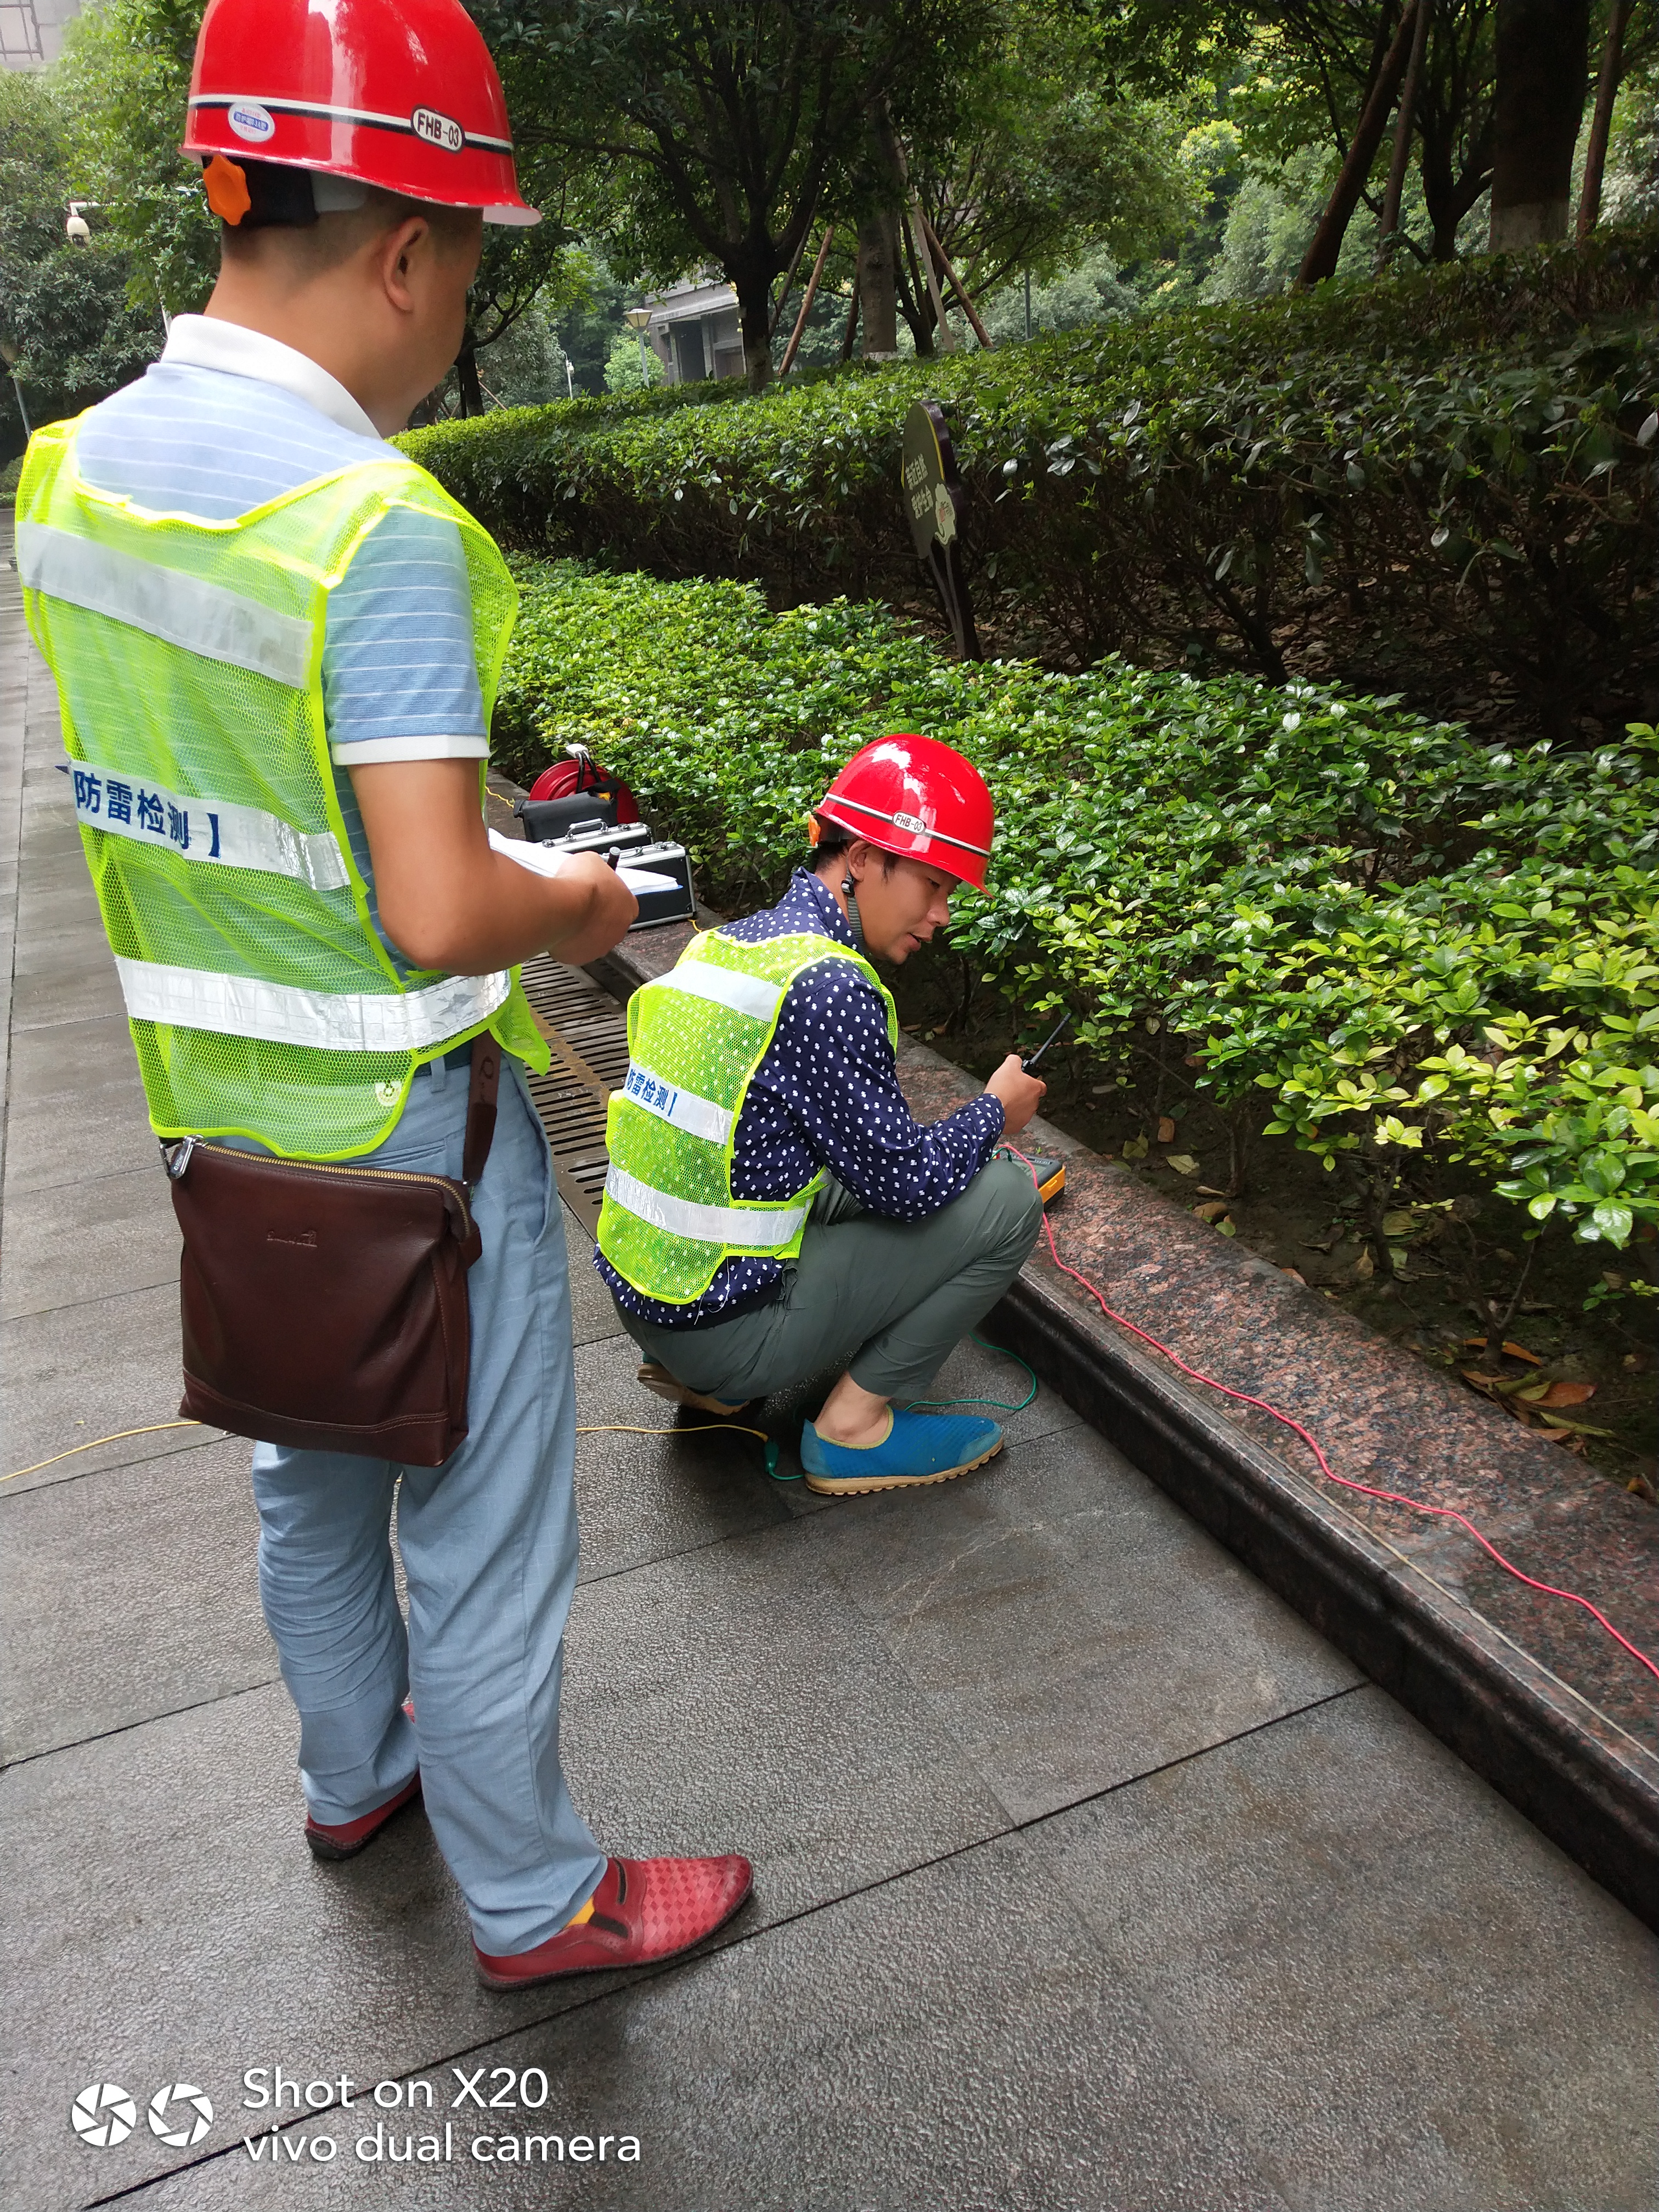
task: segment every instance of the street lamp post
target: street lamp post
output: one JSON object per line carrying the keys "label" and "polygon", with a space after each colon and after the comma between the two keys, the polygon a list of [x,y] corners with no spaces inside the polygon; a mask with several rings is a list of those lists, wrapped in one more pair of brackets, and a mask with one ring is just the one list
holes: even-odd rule
{"label": "street lamp post", "polygon": [[3,361],[11,379],[26,438],[32,437],[33,434],[20,380],[16,374],[15,364],[20,356],[21,349],[10,340],[0,340],[0,361]]}
{"label": "street lamp post", "polygon": [[624,319],[635,331],[639,349],[642,374],[648,384],[651,377],[651,361],[647,352],[646,337],[652,318],[652,310],[648,306],[624,312]]}

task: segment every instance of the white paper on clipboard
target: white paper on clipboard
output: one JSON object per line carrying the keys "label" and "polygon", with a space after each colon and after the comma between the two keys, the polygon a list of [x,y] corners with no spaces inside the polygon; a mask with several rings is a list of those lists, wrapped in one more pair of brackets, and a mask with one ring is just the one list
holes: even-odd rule
{"label": "white paper on clipboard", "polygon": [[[555,846],[507,839],[491,828],[488,833],[490,848],[533,872],[552,878],[562,872],[571,856]],[[680,888],[676,878],[620,862],[616,872],[625,886],[636,898],[648,893],[672,890]]]}
{"label": "white paper on clipboard", "polygon": [[492,828],[487,832],[490,848],[532,872],[548,878],[555,877],[564,871],[569,856],[553,846],[518,840],[509,840]]}

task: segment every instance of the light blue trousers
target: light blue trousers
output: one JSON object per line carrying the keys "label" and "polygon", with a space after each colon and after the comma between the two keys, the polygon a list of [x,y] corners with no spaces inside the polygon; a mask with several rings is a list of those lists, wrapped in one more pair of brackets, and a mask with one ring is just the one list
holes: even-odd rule
{"label": "light blue trousers", "polygon": [[[567,1794],[557,1750],[563,1631],[576,1575],[574,1376],[566,1250],[545,1139],[515,1060],[504,1057],[496,1135],[475,1205],[484,1250],[471,1273],[471,1367],[467,1440],[436,1470],[258,1443],[253,1455],[262,1604],[301,1722],[300,1766],[307,1803],[318,1820],[341,1825],[372,1811],[420,1771],[430,1826],[465,1898],[478,1948],[495,1956],[528,1951],[557,1931],[592,1892],[606,1863]],[[416,1077],[398,1130],[367,1162],[459,1177],[468,1091],[468,1072],[441,1066]],[[391,1540],[393,1503],[410,1603],[407,1630],[397,1601]],[[412,1690],[414,1725],[401,1708]]]}

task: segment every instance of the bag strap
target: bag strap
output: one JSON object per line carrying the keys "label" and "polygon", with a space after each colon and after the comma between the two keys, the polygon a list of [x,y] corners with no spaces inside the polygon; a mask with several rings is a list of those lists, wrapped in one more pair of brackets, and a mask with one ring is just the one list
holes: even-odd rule
{"label": "bag strap", "polygon": [[493,1035],[486,1030],[475,1038],[472,1048],[470,1094],[465,1137],[462,1179],[470,1192],[477,1187],[489,1158],[495,1127],[501,1048]]}
{"label": "bag strap", "polygon": [[[471,1065],[471,1085],[464,1144],[462,1181],[470,1193],[482,1178],[491,1150],[496,1121],[501,1048],[487,1030],[474,1039]],[[171,1180],[181,1179],[198,1139],[192,1136],[179,1139],[159,1139],[163,1164]]]}

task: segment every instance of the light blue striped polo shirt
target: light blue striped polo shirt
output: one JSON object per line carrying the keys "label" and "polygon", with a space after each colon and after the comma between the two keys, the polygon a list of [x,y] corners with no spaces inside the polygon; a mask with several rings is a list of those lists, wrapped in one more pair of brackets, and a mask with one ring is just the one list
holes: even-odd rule
{"label": "light blue striped polo shirt", "polygon": [[[174,319],[162,356],[142,377],[92,410],[78,436],[79,467],[91,485],[157,512],[224,522],[339,467],[386,457],[389,450],[362,410],[339,382],[302,353],[264,335],[216,319],[188,314]],[[339,768],[429,758],[485,757],[489,750],[475,661],[469,580],[459,530],[447,520],[396,507],[366,536],[330,599],[321,675],[331,756]],[[341,801],[358,842],[348,782],[340,777]]]}

